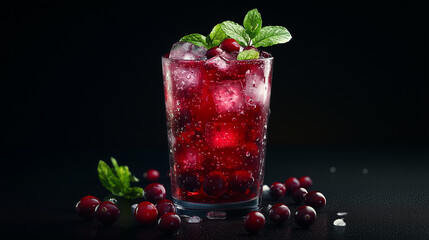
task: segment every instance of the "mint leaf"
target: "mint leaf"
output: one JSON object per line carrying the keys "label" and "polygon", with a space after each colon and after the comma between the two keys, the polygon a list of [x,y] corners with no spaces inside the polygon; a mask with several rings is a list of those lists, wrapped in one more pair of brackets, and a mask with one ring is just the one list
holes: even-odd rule
{"label": "mint leaf", "polygon": [[276,44],[285,43],[289,41],[292,37],[288,30],[284,27],[280,26],[267,26],[262,28],[261,28],[260,32],[252,39],[254,48],[255,47],[261,47],[259,46],[266,47],[271,46]]}
{"label": "mint leaf", "polygon": [[259,57],[259,52],[253,49],[248,49],[250,50],[245,50],[239,53],[237,57],[237,60],[241,60],[258,59]]}
{"label": "mint leaf", "polygon": [[196,33],[192,33],[192,34],[187,35],[181,38],[180,41],[183,41],[192,43],[196,45],[197,46],[202,46],[207,47],[206,37],[204,35]]}
{"label": "mint leaf", "polygon": [[222,41],[228,37],[221,27],[221,24],[216,24],[218,25],[215,25],[209,35],[206,39],[207,43],[207,48],[212,48],[219,45]]}
{"label": "mint leaf", "polygon": [[236,40],[239,44],[244,46],[248,46],[250,41],[250,38],[243,26],[240,25],[232,21],[225,21],[221,23],[221,27],[224,32],[230,37]]}
{"label": "mint leaf", "polygon": [[113,195],[117,196],[121,196],[127,198],[135,198],[143,196],[143,189],[139,187],[130,187],[130,182],[138,182],[138,179],[130,173],[128,166],[119,166],[115,158],[111,158],[111,163],[112,161],[113,168],[109,167],[104,161],[100,160],[97,169],[100,181],[105,188],[110,191]]}
{"label": "mint leaf", "polygon": [[245,16],[243,23],[244,29],[245,27],[246,32],[249,36],[249,37],[253,39],[259,32],[261,30],[262,24],[262,19],[260,14],[256,8],[249,11],[248,12]]}

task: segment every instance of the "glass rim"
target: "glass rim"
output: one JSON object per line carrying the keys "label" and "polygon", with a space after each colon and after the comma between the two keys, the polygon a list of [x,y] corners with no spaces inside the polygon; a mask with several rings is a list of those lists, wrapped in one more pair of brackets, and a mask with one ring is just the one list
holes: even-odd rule
{"label": "glass rim", "polygon": [[[191,60],[175,58],[169,58],[168,55],[170,53],[167,53],[163,55],[162,54],[161,59],[167,59],[176,61],[187,62],[204,62],[209,60],[210,59],[200,60]],[[239,60],[235,59],[233,60],[229,60],[227,61],[238,62],[243,62],[258,61],[262,61],[273,60],[274,58],[270,53],[270,57],[264,58],[253,59]]]}

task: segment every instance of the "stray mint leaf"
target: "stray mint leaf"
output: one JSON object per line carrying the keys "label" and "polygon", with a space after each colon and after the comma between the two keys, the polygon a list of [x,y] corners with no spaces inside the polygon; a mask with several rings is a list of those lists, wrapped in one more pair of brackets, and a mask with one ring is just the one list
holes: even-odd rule
{"label": "stray mint leaf", "polygon": [[258,59],[259,57],[259,52],[253,49],[248,49],[250,50],[245,50],[239,53],[237,57],[237,60],[241,60]]}
{"label": "stray mint leaf", "polygon": [[187,35],[181,38],[180,41],[183,41],[192,43],[196,45],[197,46],[202,46],[207,47],[206,37],[204,35],[196,33],[192,33],[192,34]]}
{"label": "stray mint leaf", "polygon": [[254,38],[259,32],[261,30],[262,24],[262,19],[260,14],[256,8],[254,9],[249,11],[245,16],[243,23],[243,25],[246,31],[250,38]]}
{"label": "stray mint leaf", "polygon": [[207,48],[209,49],[213,47],[218,46],[222,41],[228,37],[221,27],[221,24],[216,24],[218,25],[215,25],[207,38],[206,37],[207,43]]}
{"label": "stray mint leaf", "polygon": [[284,27],[280,26],[267,26],[262,28],[261,28],[260,32],[252,39],[253,45],[255,47],[266,47],[271,46],[276,44],[285,43],[289,41],[292,37],[288,30]]}
{"label": "stray mint leaf", "polygon": [[244,46],[248,46],[250,42],[250,38],[246,31],[244,27],[232,21],[225,21],[221,23],[221,27],[224,32],[230,37],[236,40],[239,44]]}
{"label": "stray mint leaf", "polygon": [[130,187],[130,182],[138,182],[138,179],[130,173],[128,166],[119,166],[115,158],[111,158],[111,163],[112,161],[113,168],[109,167],[104,161],[100,160],[97,168],[99,179],[103,186],[108,190],[114,195],[124,197],[130,199],[141,197],[143,196],[143,189],[139,187]]}

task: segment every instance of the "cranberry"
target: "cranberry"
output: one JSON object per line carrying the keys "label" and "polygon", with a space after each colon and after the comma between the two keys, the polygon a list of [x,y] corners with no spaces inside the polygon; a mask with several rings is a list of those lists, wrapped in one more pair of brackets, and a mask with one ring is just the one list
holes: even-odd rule
{"label": "cranberry", "polygon": [[160,177],[160,173],[156,170],[154,169],[151,169],[147,170],[147,171],[143,173],[143,177],[146,181],[150,182],[154,182],[158,181]]}
{"label": "cranberry", "polygon": [[301,188],[296,189],[292,194],[292,198],[296,204],[302,204],[304,201],[304,199],[307,193],[308,193],[306,189],[301,187]]}
{"label": "cranberry", "polygon": [[254,180],[254,179],[251,172],[242,170],[238,170],[233,173],[230,180],[230,186],[232,190],[239,192],[244,192],[253,184]]}
{"label": "cranberry", "polygon": [[109,201],[103,201],[96,207],[95,212],[95,216],[97,220],[106,225],[108,225],[112,224],[118,220],[120,216],[120,211],[116,204],[113,203]]}
{"label": "cranberry", "polygon": [[238,51],[239,51],[241,46],[240,45],[237,41],[231,38],[226,38],[228,39],[223,40],[219,47],[223,50],[227,52]]}
{"label": "cranberry", "polygon": [[290,210],[285,204],[279,203],[271,207],[269,211],[269,216],[272,221],[276,223],[282,223],[288,220],[291,214]]}
{"label": "cranberry", "polygon": [[211,58],[223,52],[223,50],[219,47],[214,47],[210,49],[206,52],[206,57],[209,58]]}
{"label": "cranberry", "polygon": [[157,202],[156,207],[158,211],[158,215],[161,216],[166,213],[170,212],[172,213],[176,213],[176,208],[173,202],[169,200],[165,199],[163,199]]}
{"label": "cranberry", "polygon": [[201,187],[202,183],[201,178],[198,174],[188,173],[181,173],[183,174],[179,174],[177,178],[177,183],[178,187],[190,192],[197,192]]}
{"label": "cranberry", "polygon": [[284,197],[286,193],[286,189],[285,185],[279,182],[274,182],[270,187],[270,194],[273,199],[280,199]]}
{"label": "cranberry", "polygon": [[166,234],[172,234],[178,231],[181,226],[181,220],[179,216],[173,213],[169,212],[161,216],[159,220],[158,221],[158,229],[162,232]]}
{"label": "cranberry", "polygon": [[134,215],[137,222],[143,225],[148,225],[153,224],[156,220],[158,216],[158,212],[156,206],[151,203],[147,201],[145,201],[138,204],[134,212]]}
{"label": "cranberry", "polygon": [[76,212],[78,215],[79,216],[86,219],[91,219],[94,217],[94,213],[95,209],[100,202],[96,197],[90,196],[86,196],[82,198],[81,198],[79,202],[76,204],[75,208]]}
{"label": "cranberry", "polygon": [[158,183],[150,183],[145,189],[145,196],[147,200],[153,203],[157,203],[160,200],[165,198],[166,196],[166,191],[163,185]]}
{"label": "cranberry", "polygon": [[213,171],[206,177],[203,186],[205,193],[211,196],[218,197],[225,193],[225,192],[227,188],[227,181],[225,177],[221,172],[217,171]]}
{"label": "cranberry", "polygon": [[285,182],[286,189],[287,191],[286,193],[289,195],[293,193],[294,191],[300,187],[300,183],[298,179],[295,177],[292,177],[288,178]]}
{"label": "cranberry", "polygon": [[302,227],[307,227],[313,223],[316,218],[317,215],[315,210],[310,206],[308,206],[304,205],[304,206],[299,207],[294,214],[294,217],[295,223]]}
{"label": "cranberry", "polygon": [[312,179],[308,176],[304,176],[300,178],[299,179],[300,186],[308,190],[312,185],[313,184]]}
{"label": "cranberry", "polygon": [[259,232],[264,228],[265,224],[265,218],[263,214],[257,211],[253,211],[249,213],[248,213],[244,219],[244,227],[247,232],[253,234],[255,234]]}
{"label": "cranberry", "polygon": [[324,207],[326,204],[326,199],[324,195],[320,192],[316,191],[311,191],[305,196],[304,203],[311,206],[315,209],[317,210]]}

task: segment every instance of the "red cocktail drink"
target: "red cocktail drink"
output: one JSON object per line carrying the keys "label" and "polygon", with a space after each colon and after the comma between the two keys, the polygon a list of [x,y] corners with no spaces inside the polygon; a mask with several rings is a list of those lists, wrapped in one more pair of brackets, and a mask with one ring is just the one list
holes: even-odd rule
{"label": "red cocktail drink", "polygon": [[172,194],[179,208],[206,210],[253,209],[257,208],[260,202],[261,192],[264,173],[264,165],[267,123],[268,121],[273,57],[263,51],[258,59],[244,60],[236,60],[233,54],[222,53],[206,60],[186,60],[169,58],[167,54],[162,58],[167,118],[167,124],[170,155]]}

